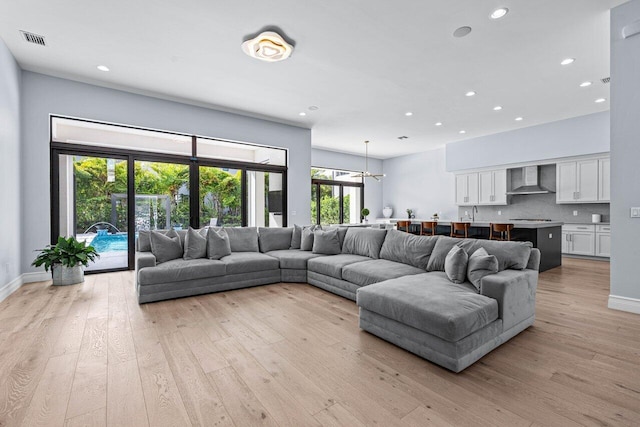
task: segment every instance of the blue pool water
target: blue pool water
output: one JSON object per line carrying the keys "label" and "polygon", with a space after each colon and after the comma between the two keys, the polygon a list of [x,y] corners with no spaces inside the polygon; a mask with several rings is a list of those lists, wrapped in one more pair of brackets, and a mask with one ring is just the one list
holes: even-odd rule
{"label": "blue pool water", "polygon": [[113,251],[127,251],[128,247],[128,238],[126,233],[118,234],[106,234],[98,233],[93,239],[90,244],[90,245],[94,247],[98,253],[101,253]]}

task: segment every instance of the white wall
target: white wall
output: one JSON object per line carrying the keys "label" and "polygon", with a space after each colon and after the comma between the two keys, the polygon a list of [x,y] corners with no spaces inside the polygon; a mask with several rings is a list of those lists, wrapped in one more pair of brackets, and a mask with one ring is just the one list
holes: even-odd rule
{"label": "white wall", "polygon": [[[334,152],[320,149],[312,149],[311,158],[311,163],[313,167],[319,167],[352,171],[363,171],[365,164],[365,160],[364,156],[360,156]],[[383,182],[387,178],[383,178],[380,182],[370,179],[366,179],[365,186],[365,196],[364,206],[370,210],[370,214],[369,218],[381,217],[383,205],[382,199],[383,187]],[[383,164],[382,160],[369,158],[369,168],[371,173],[382,173],[383,169]]]}
{"label": "white wall", "polygon": [[457,217],[457,208],[455,204],[455,176],[445,170],[445,148],[439,149],[383,160],[383,169],[386,176],[383,182],[383,204],[391,206],[394,210],[393,217],[406,218],[406,208],[413,209],[416,218],[427,219],[437,212],[444,219],[453,219]]}
{"label": "white wall", "polygon": [[[630,207],[640,207],[640,193],[637,188],[640,178],[640,81],[638,74],[640,67],[640,34],[623,40],[620,31],[628,24],[640,21],[640,0],[632,0],[611,10],[611,186],[611,216],[613,225],[611,240],[611,295],[609,307],[626,309],[640,313],[640,276],[638,266],[640,258],[640,218],[630,219]],[[636,301],[628,301],[614,297],[631,298]]]}
{"label": "white wall", "polygon": [[280,147],[289,149],[288,209],[290,223],[310,223],[309,201],[311,156],[311,134],[310,130],[184,104],[173,102],[24,71],[22,75],[22,139],[23,221],[22,233],[23,247],[22,272],[33,270],[29,265],[33,255],[33,250],[49,243],[50,235],[49,158],[49,114],[57,114],[158,129],[195,134]]}
{"label": "white wall", "polygon": [[610,116],[607,111],[510,131],[446,144],[446,170],[453,171],[528,162],[565,157],[610,152],[609,122]]}
{"label": "white wall", "polygon": [[0,39],[0,90],[0,198],[2,205],[0,212],[0,228],[2,235],[0,242],[0,300],[5,296],[3,292],[10,283],[19,280],[21,272],[21,227],[22,221],[20,195],[20,110],[21,71],[12,55],[2,40]]}

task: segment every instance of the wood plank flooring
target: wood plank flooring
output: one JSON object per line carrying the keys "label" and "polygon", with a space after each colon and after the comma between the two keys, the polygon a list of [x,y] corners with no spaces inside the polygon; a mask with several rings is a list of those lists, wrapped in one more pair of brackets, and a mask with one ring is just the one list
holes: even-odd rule
{"label": "wood plank flooring", "polygon": [[0,304],[0,426],[36,425],[57,426],[410,426],[578,426],[640,425],[640,316],[606,309],[609,287],[609,264],[605,262],[565,258],[562,266],[539,275],[536,324],[459,374],[454,374],[360,330],[355,303],[305,284],[280,284],[142,305],[136,303],[132,271],[88,276],[84,284],[54,288],[47,282],[25,285]]}

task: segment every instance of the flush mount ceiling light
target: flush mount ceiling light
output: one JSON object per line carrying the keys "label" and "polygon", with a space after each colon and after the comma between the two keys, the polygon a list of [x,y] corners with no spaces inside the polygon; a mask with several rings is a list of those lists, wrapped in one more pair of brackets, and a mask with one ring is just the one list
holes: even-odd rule
{"label": "flush mount ceiling light", "polygon": [[414,114],[411,112],[407,112],[406,111],[405,116],[411,116]]}
{"label": "flush mount ceiling light", "polygon": [[441,126],[444,124],[441,122],[437,122],[436,121],[435,126]]}
{"label": "flush mount ceiling light", "polygon": [[606,98],[599,98],[594,101],[596,103],[602,103],[606,101]]}
{"label": "flush mount ceiling light", "polygon": [[584,82],[583,82],[578,86],[583,87],[587,87],[593,84],[592,83],[591,81],[586,81]]}
{"label": "flush mount ceiling light", "polygon": [[472,28],[468,26],[463,26],[458,28],[454,31],[453,36],[457,38],[461,38],[467,36],[472,30]]}
{"label": "flush mount ceiling light", "polygon": [[496,106],[492,109],[495,111],[499,111],[502,110],[502,106]]}
{"label": "flush mount ceiling light", "polygon": [[372,178],[376,180],[376,181],[380,181],[380,178],[384,177],[385,175],[386,174],[374,173],[369,172],[368,167],[368,147],[369,141],[367,140],[368,141],[364,141],[365,145],[365,170],[362,172],[351,175],[351,177],[358,178]]}
{"label": "flush mount ceiling light", "polygon": [[561,65],[567,65],[572,64],[575,60],[575,58],[567,58],[561,61]]}
{"label": "flush mount ceiling light", "polygon": [[99,65],[98,64],[97,69],[101,71],[106,72],[110,71],[110,70],[107,66],[103,65]]}
{"label": "flush mount ceiling light", "polygon": [[306,113],[305,112],[301,112],[300,111],[299,116],[306,116]]}
{"label": "flush mount ceiling light", "polygon": [[476,94],[476,92],[474,91],[468,91],[465,95],[465,96],[470,97],[475,96]]}
{"label": "flush mount ceiling light", "polygon": [[523,119],[523,117],[517,117],[516,116],[515,121],[522,121]]}
{"label": "flush mount ceiling light", "polygon": [[505,16],[508,12],[509,11],[508,8],[499,8],[492,12],[490,16],[493,19],[499,19]]}
{"label": "flush mount ceiling light", "polygon": [[251,57],[268,62],[275,62],[287,59],[291,54],[293,50],[293,45],[284,40],[284,38],[279,34],[273,31],[265,31],[254,37],[243,42],[241,46],[244,53]]}
{"label": "flush mount ceiling light", "polygon": [[466,131],[465,130],[461,130],[460,129],[459,134],[466,134]]}

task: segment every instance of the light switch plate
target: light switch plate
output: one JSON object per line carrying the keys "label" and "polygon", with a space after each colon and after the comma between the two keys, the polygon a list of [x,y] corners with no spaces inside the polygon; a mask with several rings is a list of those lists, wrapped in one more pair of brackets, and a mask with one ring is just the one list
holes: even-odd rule
{"label": "light switch plate", "polygon": [[630,210],[630,217],[633,218],[640,218],[640,207],[631,207]]}
{"label": "light switch plate", "polygon": [[500,217],[502,214],[501,210],[498,210],[497,213]]}
{"label": "light switch plate", "polygon": [[551,233],[549,233],[549,239],[552,239],[553,238],[553,234]]}
{"label": "light switch plate", "polygon": [[577,216],[578,215],[578,211],[576,210],[573,211],[573,216]]}

